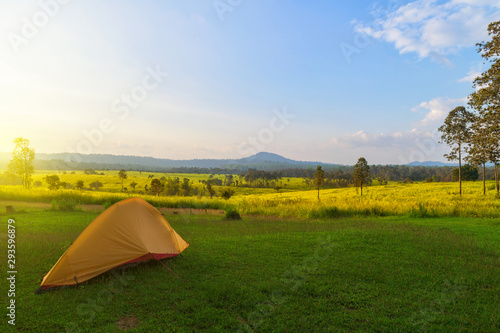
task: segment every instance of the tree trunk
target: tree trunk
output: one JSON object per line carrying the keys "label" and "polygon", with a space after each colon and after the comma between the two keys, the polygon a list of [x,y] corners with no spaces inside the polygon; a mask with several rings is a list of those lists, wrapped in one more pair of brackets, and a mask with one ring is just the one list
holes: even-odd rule
{"label": "tree trunk", "polygon": [[485,163],[483,163],[483,195],[486,195],[486,191],[485,178]]}
{"label": "tree trunk", "polygon": [[498,170],[498,165],[499,164],[495,163],[495,179],[497,195],[499,194],[499,187]]}
{"label": "tree trunk", "polygon": [[363,188],[363,184],[361,181],[360,188],[361,192],[361,196],[362,196]]}
{"label": "tree trunk", "polygon": [[462,191],[461,174],[461,146],[459,142],[459,148],[458,146],[459,150],[459,194],[460,196],[462,195]]}
{"label": "tree trunk", "polygon": [[318,188],[318,200],[320,200],[320,198],[319,194],[320,190],[319,185]]}

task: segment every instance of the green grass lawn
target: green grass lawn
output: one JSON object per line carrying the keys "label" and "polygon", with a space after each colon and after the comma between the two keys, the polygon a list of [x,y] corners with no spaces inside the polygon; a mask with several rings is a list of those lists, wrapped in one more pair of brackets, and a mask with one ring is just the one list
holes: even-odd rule
{"label": "green grass lawn", "polygon": [[[412,219],[401,217],[323,220],[297,220],[270,218],[245,218],[241,221],[224,221],[220,217],[185,215],[168,216],[168,220],[177,232],[191,244],[181,257],[162,261],[189,283],[183,282],[157,262],[149,262],[125,269],[118,269],[89,281],[78,288],[66,288],[35,295],[41,279],[57,260],[64,250],[98,214],[86,212],[29,211],[15,216],[17,230],[17,331],[55,332],[60,331],[89,332],[113,332],[128,319],[134,322],[131,332],[170,331],[247,331],[416,332],[456,332],[460,331],[495,332],[500,331],[500,222],[495,219],[442,218],[438,219]],[[1,216],[0,229],[7,230],[7,216]],[[6,253],[6,232],[1,232],[1,246]],[[6,280],[2,278],[1,288],[6,305]],[[0,331],[8,329],[5,317],[0,324]],[[2,259],[2,270],[6,272],[6,262]]]}

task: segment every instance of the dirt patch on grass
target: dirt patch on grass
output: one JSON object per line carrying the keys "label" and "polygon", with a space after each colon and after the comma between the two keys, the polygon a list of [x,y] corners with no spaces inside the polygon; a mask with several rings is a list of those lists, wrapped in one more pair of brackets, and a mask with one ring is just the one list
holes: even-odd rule
{"label": "dirt patch on grass", "polygon": [[6,213],[6,207],[8,206],[12,206],[14,210],[15,211],[24,210],[30,208],[30,209],[34,209],[41,210],[51,208],[51,204],[49,203],[37,202],[29,202],[13,201],[9,201],[4,200],[0,201],[0,212],[5,213]]}
{"label": "dirt patch on grass", "polygon": [[122,317],[116,324],[117,328],[121,330],[128,330],[134,328],[135,328],[139,325],[139,321],[137,317],[138,316],[130,316],[126,317]]}
{"label": "dirt patch on grass", "polygon": [[[30,202],[12,201],[0,200],[0,213],[6,213],[6,207],[9,206],[13,207],[15,213],[16,212],[28,209],[35,210],[44,210],[51,209],[52,207],[51,203],[41,202]],[[82,210],[87,211],[95,211],[99,212],[104,210],[103,205],[91,205],[83,204],[81,206]]]}
{"label": "dirt patch on grass", "polygon": [[97,211],[97,212],[105,210],[103,205],[93,204],[95,205],[87,204],[83,204],[82,206],[81,204],[82,210],[87,211]]}
{"label": "dirt patch on grass", "polygon": [[202,214],[211,215],[224,215],[226,211],[222,210],[212,209],[200,209],[180,208],[159,208],[160,212],[163,213],[176,215],[179,214],[189,214],[198,215]]}

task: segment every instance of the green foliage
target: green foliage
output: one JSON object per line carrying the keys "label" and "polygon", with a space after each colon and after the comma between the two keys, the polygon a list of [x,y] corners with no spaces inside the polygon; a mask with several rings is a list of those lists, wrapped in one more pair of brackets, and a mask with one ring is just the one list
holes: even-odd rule
{"label": "green foliage", "polygon": [[103,208],[106,209],[110,207],[116,203],[124,199],[121,198],[111,198],[107,200],[103,203]]}
{"label": "green foliage", "polygon": [[245,173],[241,174],[240,179],[245,181],[249,187],[270,187],[271,182],[275,182],[282,178],[282,175],[280,171],[269,171],[250,169]]}
{"label": "green foliage", "polygon": [[314,182],[318,192],[318,200],[320,199],[319,194],[320,188],[324,181],[325,175],[323,170],[321,166],[318,166],[314,175]]}
{"label": "green foliage", "polygon": [[224,200],[228,200],[234,195],[234,191],[231,188],[227,187],[222,189],[221,188],[220,194],[221,198],[226,199]]}
{"label": "green foliage", "polygon": [[419,204],[412,208],[411,209],[409,213],[409,216],[413,218],[421,218],[434,217],[438,216],[435,212],[434,210],[430,209],[426,205],[422,203],[417,203]]}
{"label": "green foliage", "polygon": [[123,185],[124,180],[127,179],[128,175],[127,176],[127,171],[123,169],[121,169],[118,173],[118,177],[121,181],[122,188],[122,192],[124,190]]}
{"label": "green foliage", "polygon": [[207,181],[206,186],[206,188],[209,194],[210,198],[213,198],[216,194],[216,192],[212,185],[210,181]]}
{"label": "green foliage", "polygon": [[231,186],[233,182],[233,180],[234,178],[232,174],[229,174],[224,177],[226,177],[225,181],[225,185],[227,186]]}
{"label": "green foliage", "polygon": [[93,175],[97,174],[97,173],[94,169],[88,168],[89,169],[84,169],[84,174]]}
{"label": "green foliage", "polygon": [[67,198],[61,197],[63,198],[56,199],[51,202],[51,204],[52,210],[61,211],[73,211],[80,210],[82,209],[76,206],[80,204],[77,201],[71,198]]}
{"label": "green foliage", "polygon": [[178,195],[180,192],[180,178],[178,177],[173,178],[169,177],[166,179],[165,186],[164,184],[166,194],[170,196]]}
{"label": "green foliage", "polygon": [[[461,173],[461,179],[464,181],[474,181],[478,179],[479,177],[479,173],[477,167],[472,166],[469,164],[464,164],[466,165],[462,166]],[[457,168],[453,170],[452,176],[452,180],[455,181],[459,180],[459,172],[458,168]]]}
{"label": "green foliage", "polygon": [[461,154],[463,153],[464,145],[469,143],[472,134],[471,127],[475,119],[474,114],[468,111],[461,105],[450,111],[445,119],[444,124],[437,129],[442,133],[441,140],[452,148],[449,154],[443,155],[449,160],[457,160],[461,161]]}
{"label": "green foliage", "polygon": [[164,188],[159,179],[152,179],[149,190],[151,194],[157,196],[161,193],[163,192]]}
{"label": "green foliage", "polygon": [[8,165],[8,171],[12,174],[20,178],[22,182],[22,185],[26,188],[30,188],[32,181],[32,174],[34,173],[35,151],[29,147],[29,140],[21,137],[19,137],[14,140],[15,147],[12,153],[12,157]]}
{"label": "green foliage", "polygon": [[184,178],[182,183],[181,184],[182,195],[185,196],[189,196],[191,193],[192,188],[190,182],[190,181],[188,178]]}
{"label": "green foliage", "polygon": [[78,180],[75,186],[76,189],[81,190],[83,189],[84,185],[84,181],[82,180]]}
{"label": "green foliage", "polygon": [[236,209],[232,208],[231,208],[227,210],[226,209],[225,218],[227,220],[240,220],[242,219],[240,215]]}
{"label": "green foliage", "polygon": [[99,181],[95,181],[91,183],[90,182],[89,187],[95,189],[93,190],[97,190],[103,186],[103,183]]}
{"label": "green foliage", "polygon": [[46,175],[44,179],[48,185],[49,189],[52,190],[57,190],[61,186],[59,177],[56,175]]}
{"label": "green foliage", "polygon": [[370,167],[369,167],[367,162],[365,158],[364,157],[360,157],[355,165],[355,169],[353,173],[353,176],[356,186],[360,187],[361,193],[361,197],[363,193],[363,185],[370,185],[371,183]]}
{"label": "green foliage", "polygon": [[489,161],[495,164],[495,175],[497,195],[500,194],[500,186],[497,166],[500,161],[500,125],[500,101],[498,97],[500,94],[500,77],[498,74],[500,70],[500,21],[489,23],[488,32],[491,40],[477,44],[478,50],[482,57],[490,63],[490,67],[474,80],[474,85],[475,91],[469,95],[469,105],[478,112],[478,120],[473,128],[472,145],[470,162],[476,164],[482,164]]}
{"label": "green foliage", "polygon": [[473,113],[467,111],[465,107],[459,106],[449,112],[449,113],[445,119],[444,124],[437,129],[442,133],[441,140],[449,146],[452,147],[450,153],[443,155],[449,160],[458,160],[459,162],[458,176],[459,186],[459,194],[462,195],[462,187],[461,183],[462,179],[461,174],[461,170],[462,154],[465,146],[471,142],[472,134],[472,126],[476,119]]}
{"label": "green foliage", "polygon": [[344,218],[351,217],[357,217],[364,216],[362,217],[381,216],[388,216],[392,214],[386,211],[382,208],[377,206],[367,207],[347,207],[341,208],[333,206],[329,207],[325,207],[317,208],[311,210],[308,215],[309,218],[332,219]]}

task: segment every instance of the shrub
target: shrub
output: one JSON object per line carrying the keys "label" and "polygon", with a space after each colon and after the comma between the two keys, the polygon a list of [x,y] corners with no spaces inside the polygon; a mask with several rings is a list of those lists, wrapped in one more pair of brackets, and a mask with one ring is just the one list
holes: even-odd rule
{"label": "shrub", "polygon": [[74,200],[66,198],[62,198],[60,199],[56,199],[51,201],[52,210],[63,211],[72,211],[81,210],[80,206],[77,208],[78,203]]}
{"label": "shrub", "polygon": [[221,199],[222,198],[226,200],[230,199],[234,194],[234,191],[230,188],[225,188],[220,191],[221,195]]}
{"label": "shrub", "polygon": [[103,204],[104,209],[106,209],[118,202],[124,199],[122,198],[109,198],[111,199],[106,200]]}
{"label": "shrub", "polygon": [[357,207],[353,207],[341,208],[334,206],[329,207],[322,207],[310,210],[308,216],[309,218],[332,219],[351,217],[358,216],[388,216],[392,214],[382,208],[377,206],[363,208]]}
{"label": "shrub", "polygon": [[318,209],[314,209],[309,212],[309,217],[312,218],[325,218],[334,219],[342,217],[346,217],[346,212],[341,210],[337,207],[333,206],[334,207],[322,207]]}
{"label": "shrub", "polygon": [[[418,206],[416,206],[412,207],[409,213],[409,216],[413,218],[422,218],[435,217],[439,217],[439,216],[434,209],[429,209],[426,204],[425,206],[423,203],[418,203]],[[453,212],[452,215],[455,216],[456,212]],[[457,206],[455,206],[455,209],[457,209]]]}
{"label": "shrub", "polygon": [[242,219],[240,215],[237,211],[236,209],[231,208],[227,210],[226,209],[225,218],[227,220],[240,220]]}

